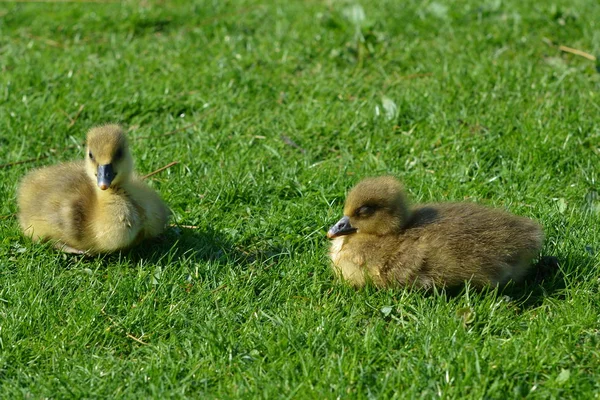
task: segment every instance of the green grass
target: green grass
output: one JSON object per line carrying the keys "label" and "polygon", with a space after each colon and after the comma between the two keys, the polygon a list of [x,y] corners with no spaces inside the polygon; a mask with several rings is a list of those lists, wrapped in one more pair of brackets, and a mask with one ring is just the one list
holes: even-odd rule
{"label": "green grass", "polygon": [[[49,155],[43,160],[0,169],[0,216],[17,212],[15,193],[18,180],[33,167],[82,157],[81,144],[87,129],[98,123],[121,122],[129,129],[138,170],[145,174],[175,160],[181,163],[150,179],[173,210],[175,222],[197,229],[170,229],[164,240],[121,254],[93,258],[69,257],[23,239],[14,216],[0,219],[0,397],[7,398],[475,398],[597,398],[600,391],[600,200],[598,182],[600,175],[600,76],[593,61],[558,50],[560,44],[600,55],[600,4],[591,0],[523,1],[241,1],[88,3],[0,3],[0,164]],[[362,177],[390,173],[402,179],[415,202],[471,199],[540,220],[547,234],[544,255],[558,257],[562,271],[543,282],[504,292],[464,290],[455,296],[406,290],[355,290],[334,280],[327,260],[326,228],[340,218],[345,191]]]}

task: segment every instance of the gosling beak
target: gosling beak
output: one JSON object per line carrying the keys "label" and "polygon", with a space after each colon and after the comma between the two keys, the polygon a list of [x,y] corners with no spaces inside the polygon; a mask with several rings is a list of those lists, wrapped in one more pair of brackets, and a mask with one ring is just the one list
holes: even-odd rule
{"label": "gosling beak", "polygon": [[105,190],[109,188],[116,174],[114,172],[112,164],[108,164],[104,165],[99,165],[97,169],[97,184],[101,190]]}
{"label": "gosling beak", "polygon": [[337,223],[330,228],[327,234],[328,239],[332,239],[340,236],[347,235],[353,233],[357,231],[357,229],[353,227],[350,223],[349,217],[345,216],[340,219]]}

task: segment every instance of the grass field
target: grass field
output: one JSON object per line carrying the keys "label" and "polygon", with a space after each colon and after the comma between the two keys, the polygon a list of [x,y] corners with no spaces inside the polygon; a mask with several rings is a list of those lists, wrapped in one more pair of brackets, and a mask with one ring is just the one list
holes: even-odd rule
{"label": "grass field", "polygon": [[[42,157],[35,161],[0,168],[0,398],[427,398],[599,398],[600,389],[600,119],[600,74],[594,61],[559,49],[560,44],[600,56],[600,3],[591,0],[521,1],[233,1],[196,2],[0,3],[0,165]],[[403,180],[414,202],[473,200],[537,219],[543,224],[547,238],[543,254],[559,258],[561,271],[542,282],[496,291],[427,294],[408,290],[355,290],[334,280],[327,257],[326,229],[340,217],[345,193],[361,177],[390,173]],[[128,128],[138,172],[146,174],[176,160],[180,163],[148,179],[174,211],[173,223],[192,227],[171,228],[163,239],[121,254],[90,258],[67,256],[22,238],[15,216],[17,180],[34,167],[82,157],[85,130],[104,122],[119,122]]]}

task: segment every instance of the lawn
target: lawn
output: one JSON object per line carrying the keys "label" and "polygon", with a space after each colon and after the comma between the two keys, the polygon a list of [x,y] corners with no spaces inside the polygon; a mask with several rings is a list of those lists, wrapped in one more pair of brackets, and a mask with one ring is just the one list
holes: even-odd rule
{"label": "lawn", "polygon": [[[250,1],[126,1],[120,2],[0,2],[0,398],[401,398],[599,398],[600,386],[600,72],[591,55],[600,55],[600,3],[591,0],[521,1]],[[356,290],[335,280],[328,263],[326,229],[340,218],[345,194],[361,177],[392,173],[404,182],[413,202],[476,201],[540,220],[547,235],[543,255],[557,257],[561,268],[544,280],[502,290],[425,293],[413,290]],[[90,126],[117,121],[127,127],[138,172],[145,175],[175,161],[179,163],[147,179],[173,210],[172,226],[163,238],[123,253],[96,257],[67,256],[23,238],[17,224],[15,194],[19,179],[32,168],[84,157],[83,139]],[[579,55],[561,45],[588,53]]]}

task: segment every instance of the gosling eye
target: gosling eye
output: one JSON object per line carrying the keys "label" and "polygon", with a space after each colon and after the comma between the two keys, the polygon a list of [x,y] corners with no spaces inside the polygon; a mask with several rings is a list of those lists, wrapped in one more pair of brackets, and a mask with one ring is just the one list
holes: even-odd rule
{"label": "gosling eye", "polygon": [[117,160],[121,159],[123,155],[123,151],[122,148],[119,148],[115,154],[114,157],[115,160]]}
{"label": "gosling eye", "polygon": [[94,159],[93,155],[91,151],[89,151],[88,154],[89,157],[92,161]]}
{"label": "gosling eye", "polygon": [[366,205],[360,207],[356,210],[355,215],[358,217],[368,217],[372,215],[375,211],[375,207]]}

